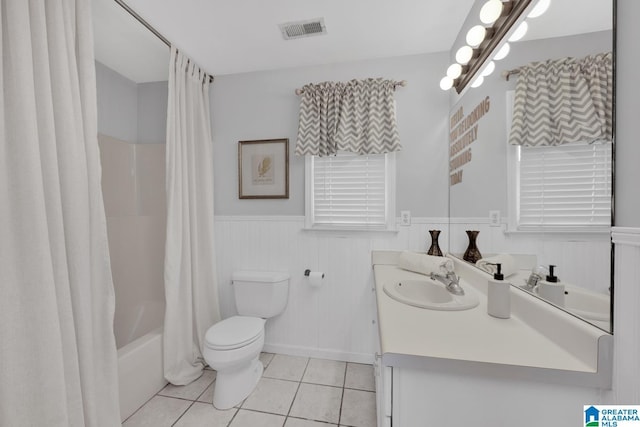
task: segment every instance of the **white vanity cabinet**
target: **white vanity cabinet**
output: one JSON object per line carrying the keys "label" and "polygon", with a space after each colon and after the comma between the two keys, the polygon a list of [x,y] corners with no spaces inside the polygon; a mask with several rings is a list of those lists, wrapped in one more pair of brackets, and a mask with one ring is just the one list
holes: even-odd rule
{"label": "white vanity cabinet", "polygon": [[[377,427],[392,427],[392,421],[392,368],[388,366],[384,366],[382,362],[382,354],[378,324],[379,319],[377,309],[377,302],[374,296],[374,308],[375,318],[373,321],[376,346],[376,350],[373,365],[375,382],[377,421]],[[373,290],[375,296],[375,286]]]}
{"label": "white vanity cabinet", "polygon": [[374,362],[375,384],[376,392],[376,400],[378,427],[392,427],[392,392],[391,394],[392,386],[391,382],[392,378],[392,368],[387,366],[382,365],[381,355],[376,354],[376,359]]}
{"label": "white vanity cabinet", "polygon": [[374,364],[377,396],[378,427],[444,426],[451,427],[475,425],[534,427],[541,425],[567,426],[580,424],[583,416],[583,405],[602,404],[603,390],[611,389],[612,350],[612,336],[601,330],[522,292],[512,292],[512,316],[508,319],[498,319],[487,314],[485,277],[482,285],[475,286],[474,270],[464,271],[465,266],[455,266],[463,286],[474,287],[480,297],[479,305],[472,309],[454,312],[424,309],[404,304],[389,297],[382,289],[385,283],[392,281],[419,280],[419,274],[396,268],[394,253],[373,252],[376,304],[376,327],[378,346]]}

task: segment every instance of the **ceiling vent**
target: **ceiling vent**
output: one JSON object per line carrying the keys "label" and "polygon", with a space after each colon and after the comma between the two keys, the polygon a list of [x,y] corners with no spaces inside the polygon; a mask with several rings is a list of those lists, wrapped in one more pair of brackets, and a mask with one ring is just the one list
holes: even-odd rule
{"label": "ceiling vent", "polygon": [[311,20],[292,22],[280,24],[279,27],[285,40],[302,38],[310,36],[326,34],[326,29],[323,18],[319,18]]}

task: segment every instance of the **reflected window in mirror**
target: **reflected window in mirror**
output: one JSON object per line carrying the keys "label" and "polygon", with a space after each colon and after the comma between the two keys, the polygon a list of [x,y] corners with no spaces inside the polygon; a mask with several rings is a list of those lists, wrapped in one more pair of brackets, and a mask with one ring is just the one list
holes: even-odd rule
{"label": "reflected window in mirror", "polygon": [[[597,141],[581,141],[551,146],[527,146],[509,145],[508,153],[509,180],[511,184],[509,191],[509,231],[582,232],[609,232],[611,223],[612,177],[612,144],[607,139]],[[508,91],[506,102],[509,132],[513,108],[514,91]]]}
{"label": "reflected window in mirror", "polygon": [[[585,3],[581,2],[555,2],[547,16],[550,21],[561,23],[547,26],[543,37],[534,37],[532,32],[520,42],[514,52],[496,65],[499,72],[488,76],[480,90],[472,90],[455,99],[450,109],[453,117],[460,111],[472,111],[481,99],[491,97],[491,111],[484,115],[467,149],[473,151],[473,157],[460,168],[462,179],[450,186],[450,252],[462,254],[468,242],[464,230],[480,230],[478,245],[484,257],[492,257],[498,254],[509,254],[518,260],[517,273],[507,278],[519,291],[528,292],[522,287],[534,268],[540,265],[556,265],[558,278],[565,286],[565,304],[561,308],[606,331],[611,331],[610,315],[612,304],[609,291],[613,292],[611,278],[611,247],[609,230],[611,222],[611,211],[607,211],[603,228],[590,224],[586,227],[561,225],[566,229],[518,229],[516,197],[520,174],[515,168],[524,148],[510,143],[512,105],[508,108],[507,93],[517,87],[522,67],[538,62],[546,62],[604,54],[611,51],[613,41],[611,27],[611,3],[597,0],[584,9],[601,21],[601,25],[554,33],[553,29],[564,30]],[[563,142],[531,145],[563,146],[563,150],[575,149],[569,143],[584,142],[590,156],[603,155],[598,150],[612,148],[611,138],[601,138],[597,135],[583,140],[563,138]],[[612,99],[606,99],[604,115],[583,124],[587,131],[599,128],[608,123],[613,112]],[[531,97],[538,102],[539,114],[556,120],[557,114],[553,104],[542,106],[538,90]],[[584,309],[583,304],[599,301],[597,312]],[[547,83],[543,81],[532,86],[538,88]],[[529,295],[539,296],[534,289]],[[560,170],[567,173],[568,166]],[[563,154],[572,158],[571,152]],[[547,175],[553,172],[542,170]],[[570,132],[575,125],[569,125]]]}

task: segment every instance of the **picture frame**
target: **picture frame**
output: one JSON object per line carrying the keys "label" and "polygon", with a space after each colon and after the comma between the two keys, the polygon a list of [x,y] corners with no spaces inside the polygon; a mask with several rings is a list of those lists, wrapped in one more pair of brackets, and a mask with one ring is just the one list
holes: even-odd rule
{"label": "picture frame", "polygon": [[239,141],[238,146],[239,199],[289,199],[289,138],[280,139],[274,139]]}

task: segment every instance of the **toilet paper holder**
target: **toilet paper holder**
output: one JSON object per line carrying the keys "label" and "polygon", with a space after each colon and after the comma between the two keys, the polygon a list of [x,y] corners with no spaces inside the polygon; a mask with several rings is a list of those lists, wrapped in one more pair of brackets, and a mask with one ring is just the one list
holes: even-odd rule
{"label": "toilet paper holder", "polygon": [[[306,269],[304,272],[304,275],[308,277],[310,276],[311,272],[311,270],[310,269]],[[324,274],[323,272],[321,278],[324,278]]]}

